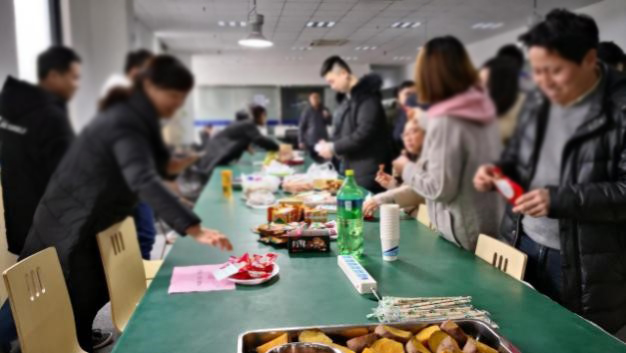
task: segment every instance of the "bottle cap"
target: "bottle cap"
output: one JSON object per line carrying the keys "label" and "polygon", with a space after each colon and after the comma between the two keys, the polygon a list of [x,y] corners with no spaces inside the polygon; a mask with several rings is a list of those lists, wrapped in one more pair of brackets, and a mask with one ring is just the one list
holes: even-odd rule
{"label": "bottle cap", "polygon": [[354,176],[354,171],[351,169],[349,169],[345,171],[345,175],[346,177],[350,176]]}

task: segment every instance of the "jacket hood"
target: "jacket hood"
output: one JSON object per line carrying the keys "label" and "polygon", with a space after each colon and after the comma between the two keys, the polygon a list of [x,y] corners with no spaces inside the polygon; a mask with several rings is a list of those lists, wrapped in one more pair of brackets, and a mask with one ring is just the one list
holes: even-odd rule
{"label": "jacket hood", "polygon": [[380,95],[380,91],[382,87],[382,79],[376,74],[367,74],[360,79],[356,85],[352,88],[351,93],[352,97],[357,97],[365,95]]}
{"label": "jacket hood", "polygon": [[0,115],[5,119],[12,121],[16,121],[27,114],[44,106],[54,104],[65,109],[61,99],[38,87],[27,82],[21,81],[9,76],[5,82],[0,95]]}
{"label": "jacket hood", "polygon": [[496,109],[494,104],[488,94],[476,87],[473,87],[462,93],[456,95],[446,100],[433,105],[428,109],[427,113],[429,117],[453,116],[459,118],[486,124],[496,120]]}

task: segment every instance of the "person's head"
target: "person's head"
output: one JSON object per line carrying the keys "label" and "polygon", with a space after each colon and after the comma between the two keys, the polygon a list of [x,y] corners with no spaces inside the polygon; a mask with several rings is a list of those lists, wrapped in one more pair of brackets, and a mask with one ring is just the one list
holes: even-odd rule
{"label": "person's head", "polygon": [[448,99],[460,93],[467,91],[469,88],[478,83],[478,78],[477,73],[463,45],[457,38],[450,36],[445,36],[429,40],[420,51],[417,57],[415,76],[416,87],[419,100],[421,104],[431,105]]}
{"label": "person's head", "polygon": [[149,50],[143,49],[137,49],[139,50],[132,51],[127,54],[124,67],[124,73],[132,82],[142,70],[146,69],[150,61],[154,56]]}
{"label": "person's head", "polygon": [[213,125],[209,124],[206,125],[205,124],[203,130],[208,133],[210,134],[211,133],[213,129]]}
{"label": "person's head", "polygon": [[605,63],[610,66],[619,71],[624,71],[626,68],[626,55],[622,49],[617,45],[613,42],[600,42],[598,48],[598,58]]}
{"label": "person's head", "polygon": [[498,116],[505,114],[515,103],[518,97],[519,91],[519,73],[517,63],[507,57],[496,57],[487,61],[482,67],[480,71],[480,77],[481,83],[492,99],[495,105]]}
{"label": "person's head", "polygon": [[512,61],[514,65],[518,68],[518,71],[521,71],[524,65],[525,59],[524,54],[518,46],[514,44],[509,44],[500,48],[497,52],[496,57],[503,57],[507,58]]}
{"label": "person's head", "polygon": [[316,92],[312,92],[309,96],[309,102],[312,107],[316,109],[320,107],[321,103],[321,99],[320,94]]}
{"label": "person's head", "polygon": [[396,87],[394,91],[394,95],[396,98],[398,103],[403,106],[406,104],[407,99],[410,94],[414,94],[415,92],[415,83],[412,81],[408,81],[408,80],[401,83],[400,86]]}
{"label": "person's head", "polygon": [[138,77],[136,83],[145,93],[155,107],[161,118],[171,118],[184,103],[187,96],[194,84],[194,78],[192,74],[179,60],[172,56],[168,55],[158,55],[151,60],[150,64]]}
{"label": "person's head", "polygon": [[551,102],[562,105],[572,102],[590,88],[590,83],[596,78],[597,62],[597,49],[599,42],[599,30],[594,20],[590,16],[577,14],[564,10],[558,9],[550,12],[544,21],[536,25],[526,33],[520,36],[520,39],[528,49],[529,57],[534,81]]}
{"label": "person's head", "polygon": [[329,85],[332,90],[342,93],[349,93],[351,86],[352,72],[348,64],[343,59],[338,56],[332,56],[325,60],[321,69],[320,74]]}
{"label": "person's head", "polygon": [[405,125],[403,133],[402,138],[405,148],[410,155],[417,156],[420,154],[423,144],[425,136],[425,132],[419,125],[418,119],[410,119]]}
{"label": "person's head", "polygon": [[240,110],[235,113],[235,120],[238,121],[244,121],[249,119],[249,114],[244,110]]}
{"label": "person's head", "polygon": [[37,66],[38,78],[40,86],[66,101],[70,101],[79,87],[79,82],[81,74],[81,60],[77,53],[71,49],[63,46],[54,46],[39,54],[37,61]]}
{"label": "person's head", "polygon": [[267,113],[266,108],[260,105],[254,105],[250,107],[250,113],[255,124],[259,126],[261,126],[265,125],[267,118]]}

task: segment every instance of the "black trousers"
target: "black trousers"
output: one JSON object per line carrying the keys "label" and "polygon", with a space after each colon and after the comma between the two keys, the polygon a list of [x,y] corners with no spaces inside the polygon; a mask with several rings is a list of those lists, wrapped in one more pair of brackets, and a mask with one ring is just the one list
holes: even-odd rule
{"label": "black trousers", "polygon": [[529,256],[524,280],[531,284],[540,292],[546,295],[558,303],[562,303],[562,281],[561,254],[559,250],[554,249],[540,245],[523,233],[521,236],[518,248]]}

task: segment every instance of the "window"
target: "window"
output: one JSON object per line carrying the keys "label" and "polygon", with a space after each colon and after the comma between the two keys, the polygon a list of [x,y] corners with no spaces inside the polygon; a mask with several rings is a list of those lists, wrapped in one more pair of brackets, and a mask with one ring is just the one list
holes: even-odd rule
{"label": "window", "polygon": [[18,64],[19,75],[21,79],[32,82],[37,82],[36,58],[41,52],[45,50],[52,44],[51,37],[50,15],[49,0],[14,0],[14,6],[16,30],[16,36]]}

